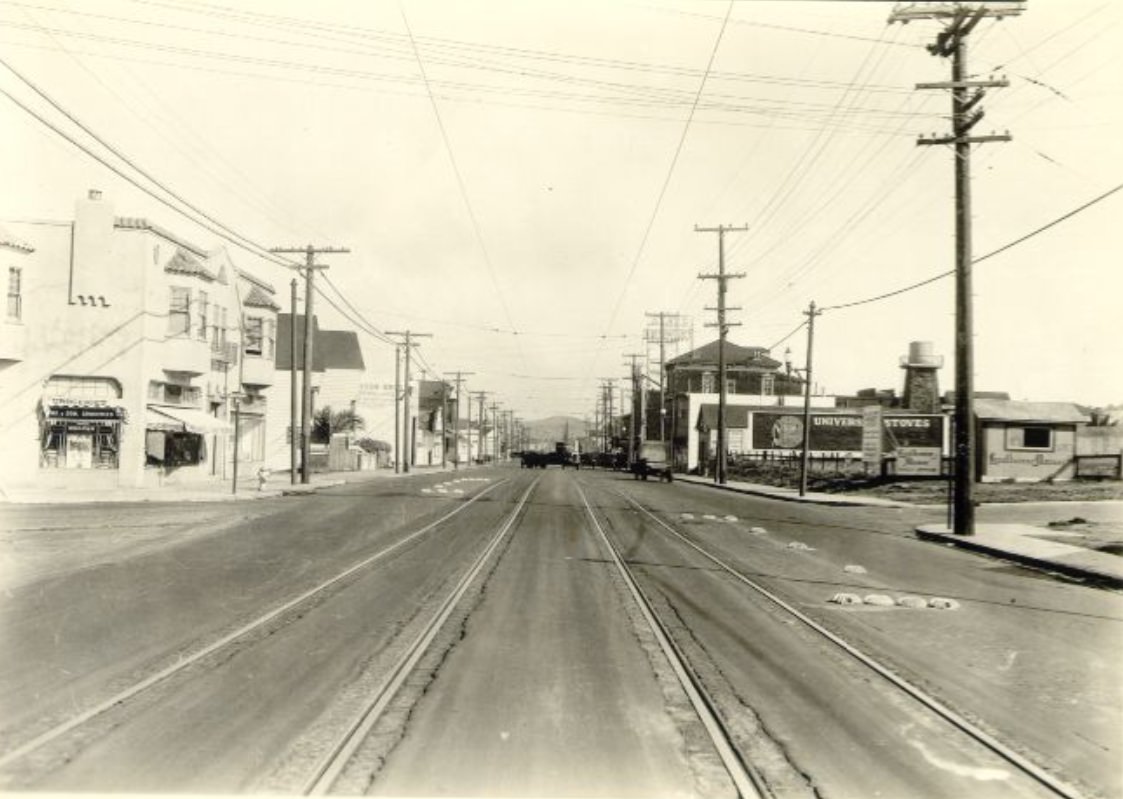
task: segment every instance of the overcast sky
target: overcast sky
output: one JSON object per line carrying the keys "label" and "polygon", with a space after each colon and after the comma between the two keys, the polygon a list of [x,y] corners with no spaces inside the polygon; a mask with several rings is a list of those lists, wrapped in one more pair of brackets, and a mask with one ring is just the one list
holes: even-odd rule
{"label": "overcast sky", "polygon": [[[946,146],[917,147],[916,138],[948,131],[949,96],[913,84],[950,79],[950,64],[923,49],[941,29],[936,21],[889,24],[893,3],[693,0],[465,2],[184,2],[180,0],[32,0],[0,3],[0,46],[9,64],[168,188],[252,242],[269,247],[311,244],[351,248],[350,255],[326,255],[329,297],[341,291],[371,332],[362,334],[372,372],[393,375],[393,351],[376,333],[407,328],[430,334],[420,353],[432,372],[471,371],[468,390],[486,390],[525,418],[591,414],[601,378],[626,375],[625,353],[644,352],[645,312],[679,312],[693,318],[697,346],[713,338],[714,283],[696,276],[716,269],[718,238],[693,226],[748,225],[726,239],[727,270],[746,275],[730,283],[734,341],[805,361],[805,330],[786,339],[811,301],[826,308],[885,294],[954,267],[953,153]],[[984,256],[1123,184],[1123,3],[1031,0],[1020,17],[983,22],[969,38],[969,69],[974,76],[1006,75],[1011,86],[988,91],[977,133],[1010,132],[1014,141],[974,149],[975,255]],[[1122,191],[976,267],[976,388],[1008,391],[1015,399],[1123,403]],[[37,230],[16,220],[70,218],[75,198],[100,187],[120,215],[145,216],[207,248],[225,245],[237,264],[275,283],[286,306],[291,272],[192,223],[133,187],[0,95],[0,220],[10,232],[33,243]],[[815,324],[815,381],[832,393],[902,386],[898,360],[913,339],[931,341],[947,361],[940,385],[953,389],[953,283],[947,278],[891,299],[826,312]],[[87,137],[10,72],[0,67],[0,87],[87,143]],[[355,327],[317,297],[325,326]]]}

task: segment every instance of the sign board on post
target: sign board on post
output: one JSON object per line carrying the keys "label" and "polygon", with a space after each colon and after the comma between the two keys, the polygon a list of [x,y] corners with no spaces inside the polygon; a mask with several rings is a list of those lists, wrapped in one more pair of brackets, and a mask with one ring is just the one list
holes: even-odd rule
{"label": "sign board on post", "polygon": [[940,447],[899,447],[896,451],[896,474],[903,476],[941,476],[942,454]]}
{"label": "sign board on post", "polygon": [[882,416],[882,408],[878,406],[868,406],[863,408],[862,419],[862,453],[863,461],[867,467],[872,467],[876,472],[880,471],[882,452],[882,439],[883,435]]}

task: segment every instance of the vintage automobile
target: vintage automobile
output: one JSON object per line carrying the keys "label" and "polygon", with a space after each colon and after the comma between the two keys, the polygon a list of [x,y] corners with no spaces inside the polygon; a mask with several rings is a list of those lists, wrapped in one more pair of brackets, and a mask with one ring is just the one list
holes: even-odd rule
{"label": "vintage automobile", "polygon": [[660,480],[673,481],[670,458],[668,457],[667,446],[664,442],[656,441],[644,441],[641,445],[630,465],[630,469],[635,479],[647,480],[649,476],[658,476]]}

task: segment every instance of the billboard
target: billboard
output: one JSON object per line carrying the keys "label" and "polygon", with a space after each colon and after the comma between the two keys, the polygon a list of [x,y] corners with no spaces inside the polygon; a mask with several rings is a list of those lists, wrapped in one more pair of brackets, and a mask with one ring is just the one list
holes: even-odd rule
{"label": "billboard", "polygon": [[[943,447],[944,422],[941,414],[883,414],[882,419],[882,451],[888,455],[900,447]],[[861,453],[863,449],[863,416],[857,412],[851,414],[811,414],[809,448],[810,452],[846,452]],[[752,450],[783,450],[798,449],[802,446],[803,426],[802,414],[796,412],[753,411],[752,416]]]}

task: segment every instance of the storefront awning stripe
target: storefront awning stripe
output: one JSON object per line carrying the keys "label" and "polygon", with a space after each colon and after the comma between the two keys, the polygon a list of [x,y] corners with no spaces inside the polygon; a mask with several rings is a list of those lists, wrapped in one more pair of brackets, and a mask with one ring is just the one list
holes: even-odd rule
{"label": "storefront awning stripe", "polygon": [[224,420],[211,416],[199,410],[187,408],[174,408],[162,406],[148,406],[146,417],[146,428],[152,430],[175,431],[184,431],[204,435],[216,433],[226,433],[232,431],[232,426]]}

